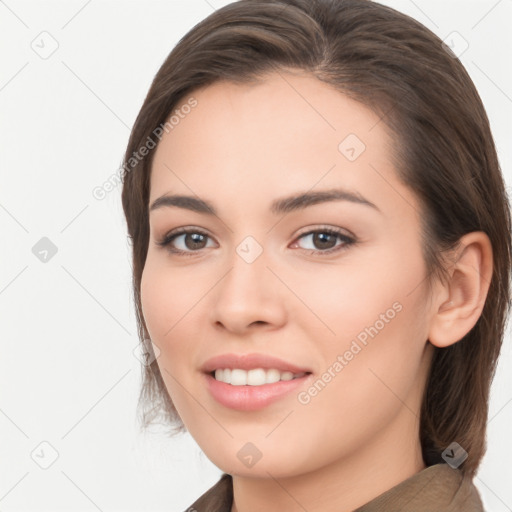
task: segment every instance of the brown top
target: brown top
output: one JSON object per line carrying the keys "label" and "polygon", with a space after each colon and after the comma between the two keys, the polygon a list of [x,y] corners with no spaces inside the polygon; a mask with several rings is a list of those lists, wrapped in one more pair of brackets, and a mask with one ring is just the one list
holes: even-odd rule
{"label": "brown top", "polygon": [[[378,496],[353,512],[484,512],[483,506],[476,488],[471,480],[463,478],[460,470],[452,468],[446,464],[437,464],[428,467]],[[224,473],[216,484],[207,491],[187,509],[187,512],[231,512],[233,497],[232,476]]]}

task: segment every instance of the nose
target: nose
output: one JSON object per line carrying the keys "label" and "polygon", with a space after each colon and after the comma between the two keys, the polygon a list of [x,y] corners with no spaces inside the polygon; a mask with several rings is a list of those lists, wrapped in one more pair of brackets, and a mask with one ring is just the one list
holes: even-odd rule
{"label": "nose", "polygon": [[286,321],[287,315],[283,285],[271,270],[267,269],[268,262],[264,251],[256,260],[249,263],[235,252],[228,262],[229,270],[215,287],[212,296],[211,322],[218,328],[222,328],[235,334],[241,335],[247,332],[251,332],[255,329],[275,329],[281,327]]}

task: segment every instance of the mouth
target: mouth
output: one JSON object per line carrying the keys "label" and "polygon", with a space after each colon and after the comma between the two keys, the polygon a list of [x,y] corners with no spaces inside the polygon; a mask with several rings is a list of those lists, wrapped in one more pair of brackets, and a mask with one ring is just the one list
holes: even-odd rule
{"label": "mouth", "polygon": [[304,377],[312,372],[304,372],[294,373],[290,371],[284,371],[274,368],[267,369],[261,368],[257,368],[246,370],[239,368],[219,368],[209,373],[216,381],[235,386],[262,386],[268,384],[273,384],[282,381],[289,381]]}
{"label": "mouth", "polygon": [[219,404],[230,409],[242,411],[255,411],[268,406],[275,402],[289,398],[293,391],[306,384],[314,377],[311,369],[299,366],[283,360],[263,354],[224,354],[209,359],[201,368],[204,379],[204,383],[212,398]]}

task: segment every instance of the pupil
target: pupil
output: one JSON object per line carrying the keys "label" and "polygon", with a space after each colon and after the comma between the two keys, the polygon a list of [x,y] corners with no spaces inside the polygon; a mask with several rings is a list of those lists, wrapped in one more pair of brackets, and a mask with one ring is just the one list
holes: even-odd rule
{"label": "pupil", "polygon": [[[205,236],[201,234],[197,233],[192,233],[194,234],[188,234],[185,239],[185,245],[186,245],[188,249],[195,249],[200,248],[196,245],[199,244],[200,245],[203,240],[201,239],[205,238]],[[191,240],[192,238],[192,243],[190,244],[186,242],[189,240],[189,236]]]}
{"label": "pupil", "polygon": [[333,246],[331,242],[335,241],[335,235],[334,235],[327,233],[316,233],[314,236],[314,244],[320,248],[325,249],[332,248]]}

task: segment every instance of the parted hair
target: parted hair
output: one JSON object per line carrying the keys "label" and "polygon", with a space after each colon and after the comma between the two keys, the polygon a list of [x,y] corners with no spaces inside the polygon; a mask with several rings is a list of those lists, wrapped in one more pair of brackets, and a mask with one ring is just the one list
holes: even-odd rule
{"label": "parted hair", "polygon": [[[461,467],[466,476],[473,477],[484,454],[490,388],[504,335],[510,304],[511,233],[510,207],[487,115],[475,86],[460,61],[435,34],[415,20],[393,9],[368,0],[241,0],[219,9],[191,29],[175,46],[155,76],[132,129],[124,158],[122,200],[133,258],[133,289],[140,340],[146,351],[153,353],[141,308],[140,284],[149,244],[149,216],[148,207],[153,150],[134,163],[133,155],[171,116],[173,109],[196,90],[222,80],[238,83],[256,83],[268,73],[289,70],[303,71],[372,109],[395,140],[392,157],[398,177],[417,195],[422,209],[422,248],[427,270],[427,282],[446,278],[447,268],[443,254],[456,247],[462,236],[475,230],[488,234],[493,250],[493,273],[483,311],[475,326],[460,341],[446,348],[435,348],[421,408],[420,435],[424,461],[428,466],[442,461],[441,452],[455,440],[469,455]],[[142,428],[161,420],[173,433],[186,430],[169,396],[156,361],[143,368],[143,379],[138,406]]]}

